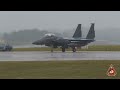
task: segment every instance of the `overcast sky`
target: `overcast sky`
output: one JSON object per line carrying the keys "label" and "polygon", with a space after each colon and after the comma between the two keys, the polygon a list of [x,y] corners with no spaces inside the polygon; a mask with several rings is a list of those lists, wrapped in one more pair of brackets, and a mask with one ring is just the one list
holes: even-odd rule
{"label": "overcast sky", "polygon": [[60,30],[71,29],[76,28],[78,23],[80,23],[85,27],[90,27],[90,23],[93,22],[95,23],[95,28],[106,28],[111,27],[120,28],[120,11],[0,11],[0,32],[8,32],[16,30],[27,29],[31,29],[35,28],[42,29],[56,29]]}

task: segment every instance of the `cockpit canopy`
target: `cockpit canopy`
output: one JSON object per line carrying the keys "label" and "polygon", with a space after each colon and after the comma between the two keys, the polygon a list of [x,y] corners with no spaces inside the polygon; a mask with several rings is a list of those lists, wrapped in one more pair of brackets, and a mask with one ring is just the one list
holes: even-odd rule
{"label": "cockpit canopy", "polygon": [[45,34],[44,37],[50,37],[55,36],[55,34],[49,33],[47,34]]}

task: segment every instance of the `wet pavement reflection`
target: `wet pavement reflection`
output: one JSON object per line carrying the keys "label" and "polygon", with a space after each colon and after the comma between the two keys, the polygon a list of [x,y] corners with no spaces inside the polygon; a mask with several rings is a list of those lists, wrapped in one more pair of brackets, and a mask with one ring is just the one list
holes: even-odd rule
{"label": "wet pavement reflection", "polygon": [[41,52],[39,51],[35,52],[37,51],[27,52],[27,51],[25,52],[0,52],[0,61],[45,61],[60,60],[120,60],[120,52],[116,51],[83,51],[72,53],[74,52],[67,52],[63,53],[58,51],[56,51],[52,53],[49,51],[45,51]]}

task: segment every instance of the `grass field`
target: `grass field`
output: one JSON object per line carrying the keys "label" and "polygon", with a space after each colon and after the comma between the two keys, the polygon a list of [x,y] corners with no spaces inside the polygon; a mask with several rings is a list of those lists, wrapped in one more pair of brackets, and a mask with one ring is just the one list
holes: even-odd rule
{"label": "grass field", "polygon": [[[91,47],[90,45],[88,49],[79,49],[79,48],[76,50],[81,51],[120,51],[120,45],[92,45]],[[51,49],[52,48],[46,47],[41,47],[43,48],[36,47],[34,48],[14,48],[13,51],[50,51]],[[56,49],[53,50],[55,51],[61,51],[61,49],[60,48],[56,48]],[[69,49],[65,49],[68,51],[72,50],[71,49],[70,47]]]}
{"label": "grass field", "polygon": [[[79,60],[81,61],[38,61],[20,62],[14,62],[16,61],[10,62],[0,62],[0,79],[120,79],[120,61],[118,60],[89,60],[91,61],[81,60],[83,61]],[[114,77],[110,77],[106,75],[106,73],[108,69],[110,64],[113,64],[115,69],[116,69],[117,73],[118,74]]]}

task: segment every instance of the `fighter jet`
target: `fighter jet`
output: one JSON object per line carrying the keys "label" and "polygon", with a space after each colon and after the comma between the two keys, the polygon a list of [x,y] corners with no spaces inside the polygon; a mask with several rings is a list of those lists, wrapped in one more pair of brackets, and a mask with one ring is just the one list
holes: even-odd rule
{"label": "fighter jet", "polygon": [[87,38],[83,38],[81,37],[82,35],[81,28],[81,24],[78,24],[77,28],[72,38],[68,38],[67,40],[67,38],[59,37],[54,34],[45,34],[45,36],[39,40],[36,41],[31,44],[38,45],[43,45],[51,47],[51,52],[53,52],[53,48],[56,48],[61,47],[63,53],[64,51],[65,53],[65,49],[70,47],[71,49],[72,47],[72,51],[75,52],[76,52],[76,47],[79,48],[77,47],[82,48],[80,47],[85,46],[92,42],[96,41],[94,40],[95,36],[94,23],[92,23],[89,31],[86,37]]}

